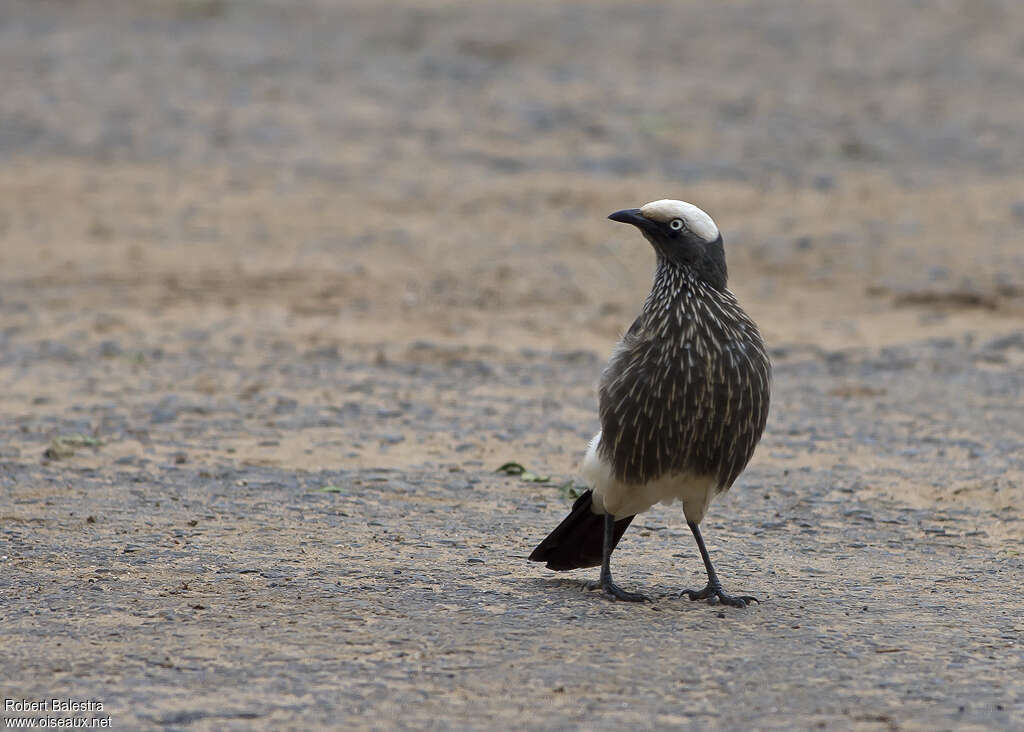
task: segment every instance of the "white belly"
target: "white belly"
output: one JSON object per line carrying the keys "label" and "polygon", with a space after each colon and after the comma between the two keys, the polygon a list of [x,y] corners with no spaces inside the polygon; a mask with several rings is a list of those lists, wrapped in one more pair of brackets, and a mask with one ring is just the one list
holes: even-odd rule
{"label": "white belly", "polygon": [[686,473],[664,476],[655,481],[639,485],[624,484],[615,478],[611,465],[600,456],[598,449],[601,437],[600,432],[591,440],[580,471],[593,490],[593,509],[599,514],[610,513],[618,520],[647,510],[657,503],[671,504],[676,500],[681,500],[686,520],[698,523],[702,520],[712,499],[720,492],[715,476],[697,475]]}

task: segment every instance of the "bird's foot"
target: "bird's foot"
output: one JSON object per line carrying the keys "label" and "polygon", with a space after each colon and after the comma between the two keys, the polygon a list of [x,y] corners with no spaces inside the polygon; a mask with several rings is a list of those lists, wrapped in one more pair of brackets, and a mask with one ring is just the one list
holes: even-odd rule
{"label": "bird's foot", "polygon": [[620,600],[628,602],[652,602],[651,598],[645,595],[637,593],[632,593],[625,591],[619,587],[610,580],[598,580],[585,582],[586,590],[594,590],[601,589],[604,597],[611,600]]}
{"label": "bird's foot", "polygon": [[761,603],[758,598],[751,596],[731,596],[724,593],[721,585],[710,583],[701,590],[683,590],[679,596],[686,596],[692,601],[697,600],[706,599],[712,604],[719,603],[730,606],[737,607],[745,607],[751,602]]}

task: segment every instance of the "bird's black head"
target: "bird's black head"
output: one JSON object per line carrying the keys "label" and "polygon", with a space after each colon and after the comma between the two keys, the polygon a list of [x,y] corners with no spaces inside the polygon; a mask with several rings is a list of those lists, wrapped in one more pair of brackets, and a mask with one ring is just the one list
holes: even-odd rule
{"label": "bird's black head", "polygon": [[683,201],[665,199],[649,203],[638,209],[626,209],[612,213],[608,218],[614,221],[631,224],[637,227],[654,247],[660,258],[668,263],[688,269],[699,278],[717,289],[725,289],[727,279],[727,271],[721,234],[711,217],[698,207]]}

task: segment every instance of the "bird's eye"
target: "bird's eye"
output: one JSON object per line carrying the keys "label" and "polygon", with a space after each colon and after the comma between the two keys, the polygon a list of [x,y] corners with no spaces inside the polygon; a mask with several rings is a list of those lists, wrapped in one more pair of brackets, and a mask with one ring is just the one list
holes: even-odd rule
{"label": "bird's eye", "polygon": [[669,225],[671,230],[678,231],[682,229],[684,225],[682,220],[677,218],[672,220]]}

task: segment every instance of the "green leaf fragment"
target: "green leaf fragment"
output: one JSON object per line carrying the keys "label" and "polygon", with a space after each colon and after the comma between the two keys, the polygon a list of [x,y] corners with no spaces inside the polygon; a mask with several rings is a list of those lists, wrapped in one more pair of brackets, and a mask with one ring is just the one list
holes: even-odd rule
{"label": "green leaf fragment", "polygon": [[55,437],[46,449],[43,454],[46,459],[54,460],[58,460],[74,456],[76,448],[87,447],[97,448],[104,443],[98,438],[80,434],[74,434]]}
{"label": "green leaf fragment", "polygon": [[495,472],[503,473],[507,475],[519,476],[523,482],[546,483],[551,480],[551,476],[543,476],[535,473],[525,468],[522,464],[515,462],[507,462],[499,467]]}
{"label": "green leaf fragment", "polygon": [[586,491],[586,487],[577,485],[571,480],[558,486],[559,493],[564,499],[574,500],[578,498]]}
{"label": "green leaf fragment", "polygon": [[75,435],[62,436],[55,439],[55,442],[59,441],[66,445],[77,447],[87,446],[92,447],[96,447],[102,445],[102,441],[97,438],[80,434],[73,434]]}

